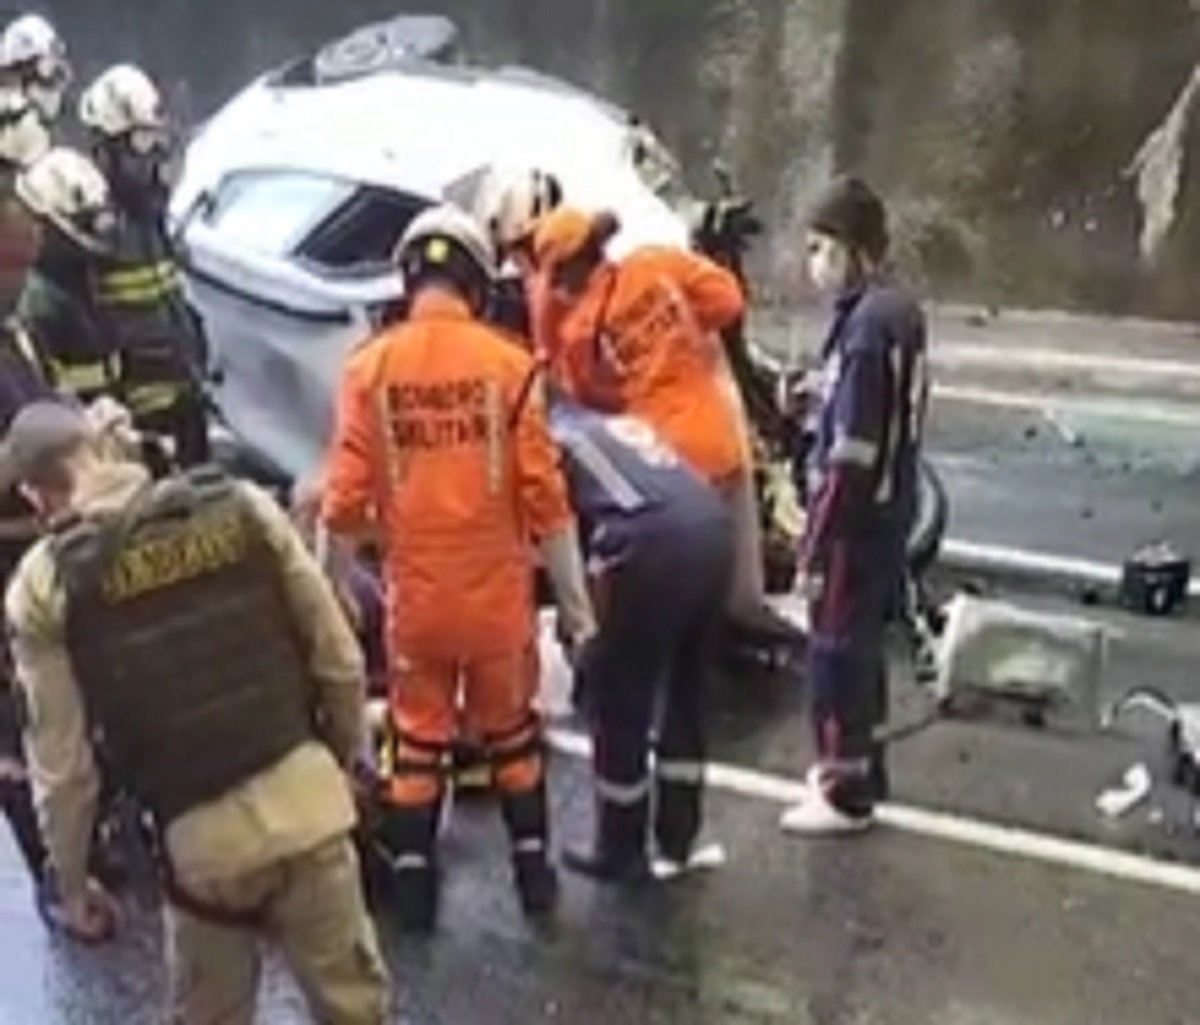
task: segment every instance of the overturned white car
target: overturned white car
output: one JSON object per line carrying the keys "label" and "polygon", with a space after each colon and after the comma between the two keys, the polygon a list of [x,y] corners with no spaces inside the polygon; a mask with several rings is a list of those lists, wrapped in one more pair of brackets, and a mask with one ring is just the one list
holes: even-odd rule
{"label": "overturned white car", "polygon": [[171,207],[172,223],[183,245],[189,285],[214,351],[216,400],[230,429],[288,476],[306,475],[315,465],[328,432],[335,379],[348,348],[363,338],[403,293],[403,283],[389,262],[393,246],[411,218],[425,206],[446,198],[472,207],[489,165],[535,166],[556,174],[573,203],[616,210],[624,226],[617,249],[650,242],[687,244],[688,231],[675,163],[649,131],[628,113],[568,84],[519,67],[489,70],[453,63],[454,26],[439,18],[404,18],[367,29],[261,77],[219,111],[191,141]]}

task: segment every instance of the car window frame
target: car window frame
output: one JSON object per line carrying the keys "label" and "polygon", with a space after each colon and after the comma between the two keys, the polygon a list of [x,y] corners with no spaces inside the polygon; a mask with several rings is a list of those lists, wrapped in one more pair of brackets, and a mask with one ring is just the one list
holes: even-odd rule
{"label": "car window frame", "polygon": [[[234,170],[223,176],[213,191],[211,202],[207,204],[202,216],[204,227],[223,248],[232,248],[240,243],[257,258],[286,262],[294,260],[294,253],[316,226],[324,222],[329,215],[342,207],[357,189],[358,183],[346,176],[282,167],[255,167]],[[246,234],[238,235],[222,228],[221,219],[238,201],[236,196],[229,193],[248,182],[273,179],[304,179],[330,186],[330,201],[319,204],[287,230],[285,241],[280,245],[267,248],[248,242]]]}
{"label": "car window frame", "polygon": [[353,182],[353,189],[341,202],[310,227],[309,231],[292,248],[290,258],[309,273],[331,282],[359,282],[372,279],[393,277],[399,272],[393,262],[387,258],[376,261],[343,266],[325,262],[305,251],[313,246],[322,234],[332,229],[336,223],[349,213],[351,207],[378,193],[388,193],[404,202],[411,202],[416,208],[413,217],[437,202],[433,199],[405,189],[373,182]]}

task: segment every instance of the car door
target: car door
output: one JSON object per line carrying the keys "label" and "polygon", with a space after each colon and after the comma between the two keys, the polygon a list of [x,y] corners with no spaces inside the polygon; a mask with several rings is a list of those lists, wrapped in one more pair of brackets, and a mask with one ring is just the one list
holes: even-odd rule
{"label": "car door", "polygon": [[423,200],[341,179],[292,171],[256,170],[227,175],[200,212],[183,225],[183,242],[192,296],[209,333],[217,375],[215,396],[222,415],[236,435],[291,476],[304,476],[316,469],[330,431],[334,388],[347,351],[373,331],[373,313],[401,297],[402,284],[387,258],[394,240]]}

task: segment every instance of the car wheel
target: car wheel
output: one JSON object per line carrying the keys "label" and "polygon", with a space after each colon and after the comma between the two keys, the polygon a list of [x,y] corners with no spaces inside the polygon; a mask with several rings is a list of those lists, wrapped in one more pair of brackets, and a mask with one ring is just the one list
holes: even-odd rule
{"label": "car wheel", "polygon": [[910,570],[916,577],[924,572],[936,559],[947,528],[949,516],[949,503],[944,484],[934,467],[925,458],[921,458],[918,465],[918,491],[917,514],[907,542],[907,557]]}
{"label": "car wheel", "polygon": [[456,25],[448,17],[432,16],[403,16],[361,27],[343,38],[326,45],[314,58],[314,67],[318,84],[329,84],[370,75],[391,68],[401,67],[414,61],[451,61],[456,51],[459,33]]}

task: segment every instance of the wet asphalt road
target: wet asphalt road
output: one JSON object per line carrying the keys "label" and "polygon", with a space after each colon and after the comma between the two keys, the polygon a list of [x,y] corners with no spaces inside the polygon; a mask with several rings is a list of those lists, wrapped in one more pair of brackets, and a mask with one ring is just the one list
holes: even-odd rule
{"label": "wet asphalt road", "polygon": [[[790,1025],[1108,1025],[1194,1025],[1200,1021],[1200,898],[886,829],[859,841],[809,844],[785,839],[776,830],[777,805],[720,791],[711,800],[711,832],[728,846],[731,863],[713,875],[631,893],[608,893],[568,876],[558,925],[537,933],[521,921],[506,879],[502,830],[490,809],[469,807],[456,815],[444,842],[448,874],[442,929],[432,942],[397,938],[381,920],[397,984],[395,1021],[413,1025],[496,1023],[786,1023]],[[929,446],[951,492],[953,537],[1116,563],[1141,542],[1166,536],[1200,555],[1200,452],[1186,428],[1100,416],[1071,421],[1039,412],[943,402],[934,406]],[[1118,736],[1095,736],[1063,723],[1038,731],[998,717],[940,724],[894,749],[896,802],[1200,865],[1200,843],[1189,802],[1161,780],[1150,800],[1122,822],[1108,823],[1093,810],[1094,796],[1138,759],[1159,772],[1162,725],[1140,718]],[[34,915],[19,863],[0,838],[0,1025],[133,1025],[161,1021],[162,971],[156,913],[148,901],[131,901],[130,921],[119,943],[93,951],[47,936]],[[714,701],[715,759],[795,778],[808,762],[801,680],[740,669],[724,681]],[[1113,631],[1103,690],[1107,700],[1134,684],[1151,683],[1182,699],[1200,700],[1200,635],[1192,619],[1151,621],[1109,608],[1005,589],[998,596],[1032,606],[1095,616]],[[553,788],[559,842],[582,840],[591,821],[587,774],[582,763],[561,756],[554,761]],[[285,1025],[306,1021],[286,976],[273,972],[260,1020]],[[898,649],[895,662],[896,718],[919,716],[924,706]],[[1151,339],[1165,357],[1180,358],[1185,339]]]}
{"label": "wet asphalt road", "polygon": [[[1200,967],[1200,898],[886,829],[856,841],[803,843],[776,832],[777,804],[717,790],[710,799],[710,834],[728,847],[730,863],[716,873],[634,892],[607,892],[568,875],[557,927],[535,932],[522,921],[508,885],[503,832],[494,810],[478,804],[457,810],[444,840],[445,906],[441,930],[431,942],[397,937],[379,915],[398,989],[394,1021],[417,1025],[473,1025],[477,1023],[774,1023],[826,1025],[995,1025],[1192,1024],[1200,1020],[1194,980]],[[1200,864],[1200,839],[1182,824],[1189,809],[1166,785],[1127,821],[1108,825],[1091,808],[1097,791],[1156,748],[1156,727],[1138,722],[1128,736],[1102,738],[1063,728],[1035,730],[996,720],[942,723],[897,747],[894,754],[896,801]],[[140,1025],[160,1021],[163,979],[156,913],[146,895],[131,895],[128,925],[117,945],[90,951],[46,935],[35,916],[16,856],[0,845],[0,1025]],[[740,672],[723,680],[713,699],[714,759],[795,778],[808,759],[801,682],[796,676]],[[1112,692],[1125,676],[1154,666],[1170,690],[1200,696],[1191,672],[1200,642],[1188,622],[1156,623],[1144,634],[1133,617],[1109,609],[1097,612],[1128,638],[1118,645],[1106,686]],[[552,767],[556,843],[580,843],[588,834],[591,804],[585,763],[557,756]],[[270,974],[260,1021],[290,1025],[307,1020],[284,973]],[[898,650],[895,665],[897,718],[919,713],[921,701]]]}
{"label": "wet asphalt road", "polygon": [[[397,986],[395,1021],[417,1025],[568,1023],[704,1023],[814,1025],[1092,1025],[1103,1022],[1188,1025],[1197,1021],[1196,971],[1200,966],[1200,922],[1195,899],[881,830],[859,841],[808,844],[785,839],[775,832],[775,806],[720,794],[710,801],[710,831],[727,845],[731,862],[718,872],[636,892],[605,892],[568,876],[559,921],[551,930],[532,931],[519,917],[502,865],[503,841],[497,817],[484,806],[457,813],[443,842],[447,877],[442,928],[430,942],[398,938],[381,921]],[[6,1025],[138,1025],[158,1021],[163,979],[152,912],[136,914],[118,945],[86,951],[47,937],[33,918],[19,874],[7,857],[0,875],[0,919],[6,955],[0,961],[0,1020]],[[571,843],[585,836],[590,811],[586,776],[577,762],[555,762],[555,807],[561,840]],[[306,1021],[287,977],[271,973],[260,1020],[288,1025]]]}

